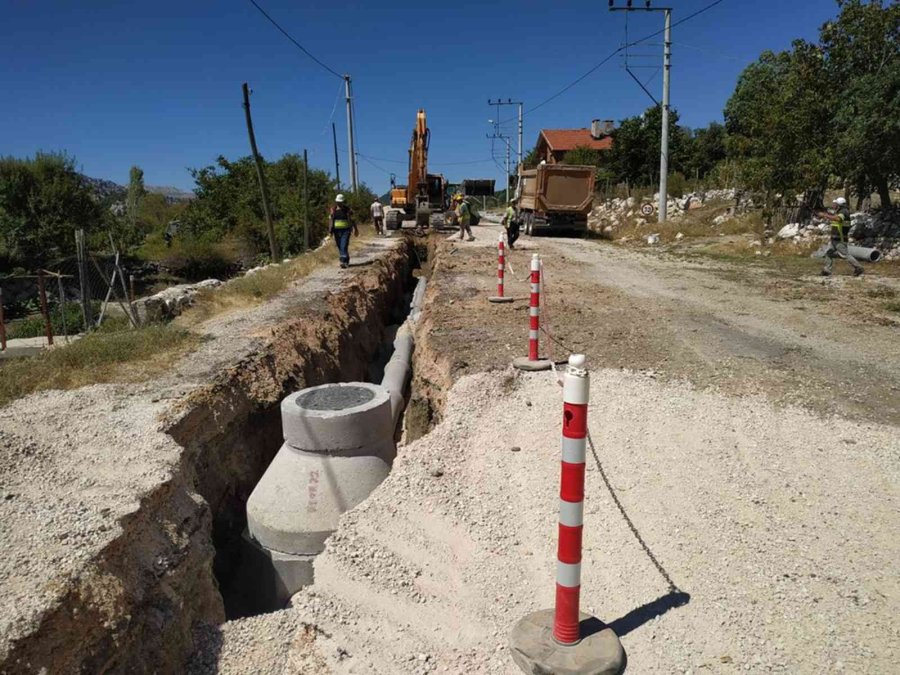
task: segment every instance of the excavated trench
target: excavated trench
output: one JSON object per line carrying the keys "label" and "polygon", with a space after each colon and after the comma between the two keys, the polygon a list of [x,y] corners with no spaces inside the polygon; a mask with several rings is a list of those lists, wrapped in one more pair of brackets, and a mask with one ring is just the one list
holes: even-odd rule
{"label": "excavated trench", "polygon": [[[290,300],[290,315],[252,337],[259,346],[208,377],[208,384],[194,389],[167,410],[156,428],[162,445],[177,444],[182,450],[157,486],[142,496],[134,511],[117,521],[117,536],[90,560],[78,577],[69,581],[58,601],[8,647],[0,664],[0,672],[81,672],[126,673],[181,672],[194,648],[194,629],[202,624],[213,625],[245,614],[235,592],[236,574],[240,568],[248,498],[283,442],[279,403],[289,393],[326,383],[379,380],[395,326],[405,319],[416,277],[429,275],[431,246],[407,241],[380,252],[337,291],[312,283]],[[403,426],[408,440],[425,434],[437,419],[447,385],[445,368],[433,360],[428,344],[429,312],[424,312],[416,324],[412,363],[413,379]]]}
{"label": "excavated trench", "polygon": [[329,297],[330,308],[314,319],[299,318],[277,326],[266,349],[238,365],[225,380],[190,406],[189,411],[166,431],[193,456],[195,488],[209,506],[211,514],[211,537],[215,553],[212,568],[227,620],[257,613],[249,608],[239,572],[247,549],[241,539],[247,525],[246,506],[248,497],[283,443],[280,401],[294,391],[323,384],[348,381],[378,382],[389,357],[394,334],[407,316],[416,279],[422,272],[419,261],[427,259],[427,249],[408,243],[371,279]]}

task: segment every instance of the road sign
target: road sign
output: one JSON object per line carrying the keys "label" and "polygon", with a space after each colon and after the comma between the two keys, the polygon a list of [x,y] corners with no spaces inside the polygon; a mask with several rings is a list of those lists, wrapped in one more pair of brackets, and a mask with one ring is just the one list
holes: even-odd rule
{"label": "road sign", "polygon": [[654,211],[654,207],[651,203],[646,203],[641,206],[640,210],[642,215],[647,216],[651,215]]}

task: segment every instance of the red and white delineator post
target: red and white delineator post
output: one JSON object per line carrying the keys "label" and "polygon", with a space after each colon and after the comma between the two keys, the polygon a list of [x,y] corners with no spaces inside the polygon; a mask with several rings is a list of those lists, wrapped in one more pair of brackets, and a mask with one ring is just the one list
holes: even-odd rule
{"label": "red and white delineator post", "polygon": [[498,247],[497,282],[497,295],[488,298],[491,303],[509,303],[513,301],[513,297],[506,297],[504,294],[504,278],[506,262],[505,257],[504,234],[501,232],[499,236]]}
{"label": "red and white delineator post", "polygon": [[580,602],[586,447],[588,431],[587,416],[589,397],[589,378],[584,354],[573,354],[569,358],[563,381],[563,406],[560,489],[555,604],[554,608],[541,610],[526,616],[515,625],[510,636],[509,647],[513,659],[525,673],[584,673],[588,675],[619,675],[625,667],[625,652],[613,630],[601,622],[580,612]]}
{"label": "red and white delineator post", "polygon": [[552,365],[551,361],[539,357],[540,307],[541,279],[541,261],[538,254],[532,254],[530,279],[531,289],[529,305],[529,327],[528,358],[516,358],[513,362],[513,366],[522,370],[537,371],[549,369]]}
{"label": "red and white delineator post", "polygon": [[579,640],[579,609],[581,574],[583,513],[587,427],[587,413],[589,394],[589,377],[585,365],[585,355],[572,355],[569,359],[563,382],[563,414],[560,501],[559,508],[555,614],[554,615],[553,636],[560,644],[572,644]]}

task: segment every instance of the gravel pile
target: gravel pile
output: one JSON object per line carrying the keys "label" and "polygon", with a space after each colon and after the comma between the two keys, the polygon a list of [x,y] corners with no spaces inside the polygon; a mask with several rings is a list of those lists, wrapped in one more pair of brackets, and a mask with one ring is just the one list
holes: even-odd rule
{"label": "gravel pile", "polygon": [[[627,371],[603,370],[593,373],[590,427],[610,482],[641,537],[680,590],[673,593],[616,508],[591,457],[587,471],[582,608],[613,625],[628,652],[631,673],[772,672],[893,672],[900,643],[894,618],[900,609],[900,544],[898,470],[900,449],[895,428],[816,416],[797,408],[774,407],[763,397],[736,398]],[[316,585],[296,595],[291,609],[224,625],[216,663],[219,673],[290,672],[293,661],[321,659],[331,671],[342,673],[517,672],[506,647],[507,635],[517,619],[553,603],[558,489],[561,391],[549,374],[522,375],[508,372],[465,376],[451,389],[444,421],[429,435],[401,449],[392,473],[368,500],[347,515],[315,564]],[[261,647],[270,642],[290,644],[267,652]],[[315,640],[295,639],[310,632],[315,625]]]}

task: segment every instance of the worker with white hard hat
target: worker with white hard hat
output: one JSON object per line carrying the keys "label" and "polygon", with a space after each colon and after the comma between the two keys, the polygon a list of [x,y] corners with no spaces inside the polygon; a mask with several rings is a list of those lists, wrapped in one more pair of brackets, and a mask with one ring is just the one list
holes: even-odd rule
{"label": "worker with white hard hat", "polygon": [[335,204],[330,213],[330,232],[333,236],[338,249],[341,268],[347,268],[349,264],[349,246],[351,231],[356,236],[360,236],[350,208],[346,203],[344,194],[338,194],[335,199]]}
{"label": "worker with white hard hat", "polygon": [[843,258],[852,267],[854,276],[862,275],[864,271],[860,263],[848,251],[848,238],[850,226],[850,215],[846,199],[842,197],[838,197],[833,200],[834,213],[822,212],[816,214],[831,222],[831,238],[829,246],[825,253],[825,263],[821,276],[831,276],[834,258]]}

